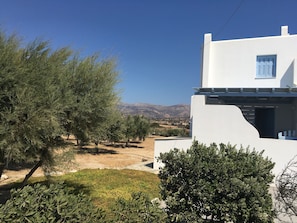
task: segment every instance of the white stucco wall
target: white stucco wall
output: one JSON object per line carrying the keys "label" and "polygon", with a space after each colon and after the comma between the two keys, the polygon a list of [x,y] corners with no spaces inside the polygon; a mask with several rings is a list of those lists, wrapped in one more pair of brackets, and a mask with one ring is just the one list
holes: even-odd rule
{"label": "white stucco wall", "polygon": [[176,148],[183,149],[187,149],[191,147],[193,140],[197,140],[208,145],[214,142],[218,144],[223,143],[229,143],[232,145],[237,145],[239,149],[241,146],[260,151],[265,150],[264,155],[270,158],[275,164],[273,172],[276,176],[281,172],[286,165],[293,157],[297,155],[297,141],[291,140],[284,140],[260,138],[257,130],[246,121],[240,110],[236,106],[230,105],[206,105],[205,102],[204,96],[199,95],[192,96],[191,110],[191,115],[193,123],[192,128],[192,138],[184,139],[178,139],[174,138],[168,139],[160,139],[155,141],[155,154],[154,169],[158,169],[162,164],[158,163],[156,157],[158,157],[161,152],[167,152],[171,149]]}
{"label": "white stucco wall", "polygon": [[169,138],[165,138],[155,139],[154,152],[154,163],[153,168],[157,170],[162,166],[162,163],[157,160],[161,153],[169,152],[171,150],[175,148],[182,149],[186,150],[187,149],[191,147],[193,140],[192,142],[192,138],[184,138],[173,137]]}
{"label": "white stucco wall", "polygon": [[[253,38],[231,40],[215,41],[211,41],[211,34],[205,34],[204,47],[203,51],[202,78],[201,87],[222,87],[226,88],[237,87],[293,87],[296,82],[296,75],[294,63],[297,56],[297,35],[289,35],[283,32],[283,35],[277,36]],[[256,57],[259,55],[277,55],[276,76],[275,78],[267,79],[256,79]]]}
{"label": "white stucco wall", "polygon": [[227,143],[231,142],[238,145],[242,144],[246,144],[252,140],[259,137],[259,133],[249,122],[244,119],[240,109],[236,106],[222,105],[205,105],[205,96],[193,95],[191,99],[191,108],[192,130],[192,135],[199,141],[203,138],[203,142],[208,144],[214,142]]}

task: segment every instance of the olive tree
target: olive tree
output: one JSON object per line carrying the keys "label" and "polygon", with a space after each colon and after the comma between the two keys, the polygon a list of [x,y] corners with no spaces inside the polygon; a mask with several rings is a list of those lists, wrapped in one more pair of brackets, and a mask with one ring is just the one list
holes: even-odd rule
{"label": "olive tree", "polygon": [[51,49],[48,42],[37,40],[22,47],[18,38],[14,36],[7,37],[0,31],[0,133],[0,175],[10,161],[35,163],[33,167],[24,180],[23,185],[39,166],[47,169],[53,166],[55,162],[54,156],[56,150],[64,147],[65,143],[61,136],[65,134],[73,134],[81,141],[86,141],[102,132],[110,119],[109,117],[116,105],[118,97],[114,87],[117,82],[117,74],[114,61],[110,59],[100,59],[95,56],[81,58],[73,53],[69,48]]}
{"label": "olive tree", "polygon": [[207,146],[194,141],[192,147],[184,152],[177,149],[171,150],[170,152],[161,154],[159,159],[164,163],[164,167],[160,169],[159,175],[161,182],[161,195],[167,205],[168,222],[234,222],[238,223],[251,222],[273,222],[274,215],[271,196],[268,192],[269,185],[273,178],[271,171],[274,165],[268,158],[263,158],[263,152],[250,151],[242,148],[238,150],[233,146],[222,144],[218,146],[214,144]]}
{"label": "olive tree", "polygon": [[150,127],[150,120],[145,117],[141,115],[137,115],[132,118],[134,118],[134,122],[136,127],[135,136],[136,137],[140,140],[144,141],[146,137],[149,133]]}
{"label": "olive tree", "polygon": [[107,133],[106,138],[109,142],[116,143],[121,141],[124,137],[124,119],[122,115],[118,113],[116,113],[110,117],[112,117],[112,120],[110,121],[108,126],[106,132]]}
{"label": "olive tree", "polygon": [[118,101],[118,95],[114,88],[118,81],[117,77],[119,75],[115,70],[115,62],[111,59],[101,59],[96,55],[81,59],[75,56],[67,65],[67,71],[64,77],[66,85],[66,89],[70,91],[68,101],[65,101],[66,106],[65,111],[65,116],[67,131],[75,136],[77,140],[77,145],[82,144],[91,140],[96,141],[98,135],[102,135],[102,130],[106,130],[106,124],[110,120],[109,117],[113,113]]}
{"label": "olive tree", "polygon": [[135,115],[133,116],[129,115],[125,118],[124,125],[124,134],[126,141],[126,146],[128,146],[131,139],[134,139],[145,140],[146,137],[149,133],[150,128],[150,124],[149,119],[141,115]]}
{"label": "olive tree", "polygon": [[15,36],[7,37],[4,33],[0,32],[0,178],[7,162],[13,154],[18,156],[18,152],[13,147],[9,146],[10,139],[7,138],[7,125],[10,125],[10,121],[8,117],[13,109],[12,100],[16,99],[16,95],[17,85],[20,80],[17,76],[22,70],[22,53],[19,49],[19,39]]}
{"label": "olive tree", "polygon": [[25,180],[40,166],[47,166],[52,164],[52,153],[54,148],[63,145],[60,137],[63,133],[63,128],[61,127],[59,117],[63,106],[61,102],[59,79],[63,71],[63,67],[71,52],[66,48],[51,52],[47,42],[36,41],[23,48],[15,48],[13,53],[18,57],[18,70],[12,73],[3,73],[4,80],[8,78],[8,74],[13,81],[12,87],[7,89],[2,97],[6,99],[6,106],[1,110],[0,129],[0,136],[1,140],[0,147],[2,154],[3,161],[7,163],[12,160],[19,162],[36,162],[32,170],[27,176]]}

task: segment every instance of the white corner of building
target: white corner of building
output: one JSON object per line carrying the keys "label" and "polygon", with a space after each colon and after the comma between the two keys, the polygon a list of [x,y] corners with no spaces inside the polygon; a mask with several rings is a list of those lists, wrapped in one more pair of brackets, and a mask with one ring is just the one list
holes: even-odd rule
{"label": "white corner of building", "polygon": [[289,35],[288,28],[288,26],[281,26],[281,36],[285,36]]}
{"label": "white corner of building", "polygon": [[210,33],[205,33],[204,36],[204,44],[207,44],[211,42],[212,40],[212,34]]}

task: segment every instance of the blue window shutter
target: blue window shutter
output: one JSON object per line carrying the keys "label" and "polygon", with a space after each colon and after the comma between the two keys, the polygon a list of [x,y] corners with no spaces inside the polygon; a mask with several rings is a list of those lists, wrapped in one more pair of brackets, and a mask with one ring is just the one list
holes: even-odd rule
{"label": "blue window shutter", "polygon": [[272,78],[276,76],[276,55],[266,55],[262,56],[257,56],[256,69],[256,77],[259,78]]}

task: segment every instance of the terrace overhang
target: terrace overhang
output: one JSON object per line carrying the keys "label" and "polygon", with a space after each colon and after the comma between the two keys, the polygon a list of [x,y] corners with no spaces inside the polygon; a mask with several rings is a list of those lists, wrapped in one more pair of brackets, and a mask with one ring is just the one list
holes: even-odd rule
{"label": "terrace overhang", "polygon": [[297,88],[195,88],[195,95],[202,95],[206,96],[208,103],[211,103],[211,101],[223,101],[228,104],[232,104],[234,103],[238,104],[245,103],[266,103],[264,104],[271,103],[289,103],[293,101],[293,100],[297,98]]}
{"label": "terrace overhang", "polygon": [[195,88],[195,95],[217,96],[236,96],[255,97],[297,97],[297,88]]}

